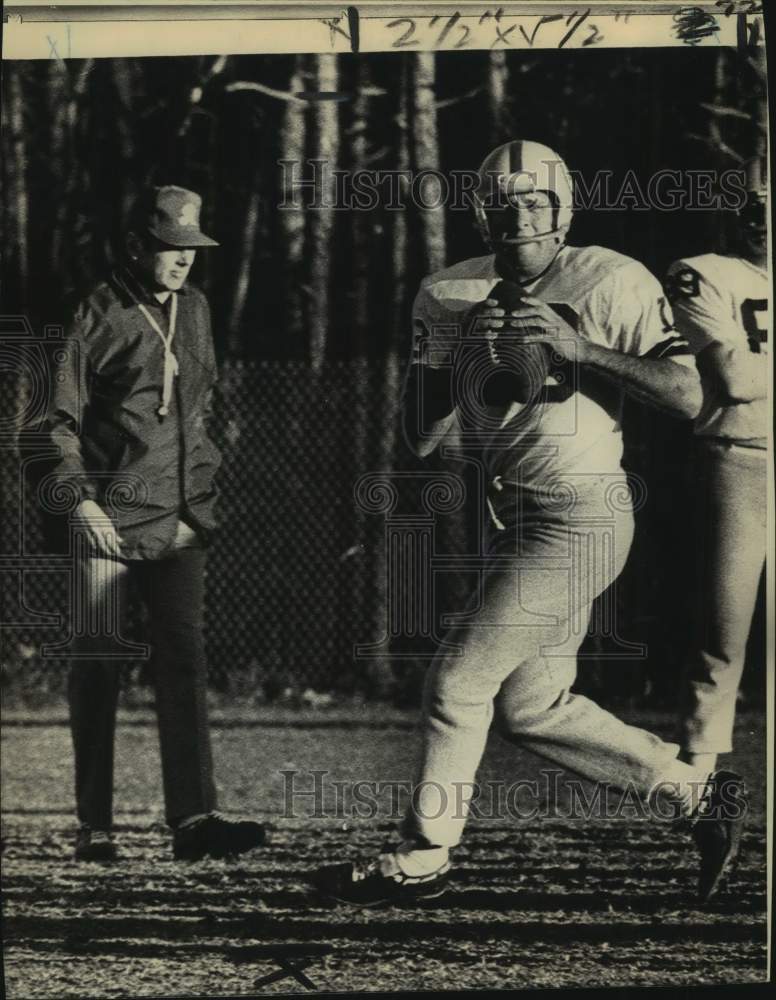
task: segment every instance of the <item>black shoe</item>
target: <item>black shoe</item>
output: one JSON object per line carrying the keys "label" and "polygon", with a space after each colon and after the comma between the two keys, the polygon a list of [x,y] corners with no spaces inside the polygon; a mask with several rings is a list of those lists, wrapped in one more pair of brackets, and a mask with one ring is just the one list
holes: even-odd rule
{"label": "black shoe", "polygon": [[173,836],[173,855],[176,860],[196,861],[208,857],[219,859],[242,854],[265,844],[267,838],[264,826],[258,822],[246,820],[235,821],[227,819],[218,813],[213,812],[184,827],[175,828]]}
{"label": "black shoe", "polygon": [[108,831],[93,829],[88,824],[82,824],[77,833],[74,854],[75,860],[93,862],[111,862],[117,859],[117,851],[111,835]]}
{"label": "black shoe", "polygon": [[746,796],[747,792],[743,778],[734,771],[719,770],[711,774],[698,807],[692,821],[692,834],[700,853],[700,870],[698,886],[698,898],[706,902],[717,892],[724,878],[730,871],[738,854],[747,806]]}
{"label": "black shoe", "polygon": [[448,885],[451,866],[449,860],[433,873],[420,877],[411,877],[398,870],[390,855],[384,854],[369,862],[349,862],[319,869],[312,877],[312,885],[323,895],[330,899],[363,907],[375,906],[384,903],[412,902],[439,897],[445,892]]}

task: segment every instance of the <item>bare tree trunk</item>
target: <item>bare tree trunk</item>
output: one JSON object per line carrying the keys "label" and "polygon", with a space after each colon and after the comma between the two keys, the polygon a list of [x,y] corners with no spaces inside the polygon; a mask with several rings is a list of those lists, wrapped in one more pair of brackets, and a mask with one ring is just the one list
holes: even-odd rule
{"label": "bare tree trunk", "polygon": [[84,210],[85,199],[90,188],[90,178],[83,151],[85,146],[91,142],[91,117],[89,112],[90,102],[85,98],[94,64],[94,59],[86,59],[75,73],[75,79],[70,81],[69,71],[65,69],[65,77],[69,87],[66,113],[68,170],[64,198],[65,202],[64,231],[65,246],[79,246],[79,252],[65,255],[67,264],[63,282],[67,294],[83,287],[94,279],[93,259],[91,241],[90,213]]}
{"label": "bare tree trunk", "polygon": [[[718,50],[715,56],[713,75],[713,97],[711,102],[715,105],[722,106],[726,104],[725,95],[726,86],[728,81],[727,66],[727,56],[723,50]],[[711,164],[720,172],[729,165],[720,151],[724,144],[719,117],[712,113],[709,117],[709,132],[708,137],[711,154]],[[709,245],[715,248],[718,253],[725,254],[727,247],[727,236],[723,213],[718,212],[708,216],[709,234]]]}
{"label": "bare tree trunk", "polygon": [[29,245],[28,238],[29,216],[29,205],[27,185],[27,151],[25,139],[24,98],[20,73],[10,62],[5,67],[7,99],[7,120],[10,124],[10,157],[6,168],[10,180],[8,205],[12,206],[10,214],[6,208],[6,215],[10,215],[11,226],[6,228],[7,239],[12,232],[16,250],[16,290],[22,303],[27,304],[29,269]]}
{"label": "bare tree trunk", "polygon": [[[754,131],[752,155],[759,158],[764,165],[767,159],[768,139],[768,101],[766,55],[766,50],[764,44],[753,50],[750,56],[751,64],[756,77],[756,84],[751,88],[748,112],[752,115]],[[766,181],[766,172],[764,168],[762,176]]]}
{"label": "bare tree trunk", "polygon": [[[7,126],[3,131],[3,188],[6,196],[3,200],[4,237],[2,255],[3,270],[7,280],[13,280],[12,292],[6,288],[6,308],[28,311],[28,197],[26,176],[27,154],[25,140],[24,97],[19,70],[7,61],[4,65],[4,86],[2,90],[3,121]],[[0,365],[0,421],[7,431],[11,427],[14,433],[14,445],[0,445],[0,537],[3,552],[15,553],[22,537],[19,509],[22,483],[21,471],[22,465],[17,436],[24,429],[20,417],[28,407],[32,382],[25,372],[25,365],[16,357],[3,350]],[[11,637],[3,641],[10,650]]]}
{"label": "bare tree trunk", "polygon": [[420,213],[425,263],[428,271],[434,271],[444,267],[446,256],[445,217],[440,182],[434,175],[439,173],[439,154],[435,83],[436,54],[432,52],[412,53],[413,67],[413,84],[412,88],[413,108],[412,118],[415,156],[415,167],[419,172],[428,171],[427,179],[421,187],[419,183],[414,187],[423,203],[420,207]]}
{"label": "bare tree trunk", "polygon": [[[384,454],[379,436],[390,418],[387,412],[383,379],[385,345],[391,339],[390,317],[371,309],[374,292],[370,283],[371,265],[375,255],[373,213],[354,208],[352,238],[352,318],[356,361],[353,371],[355,393],[352,450],[352,485],[365,472],[373,468],[386,469],[390,467],[390,457]],[[375,518],[354,505],[353,521],[356,544],[349,596],[356,620],[370,624],[369,634],[358,636],[361,641],[375,642],[380,637],[375,634],[380,623],[375,613],[375,572],[379,581],[384,565],[382,549],[382,523],[378,526]],[[353,107],[353,119],[349,129],[351,169],[355,173],[366,168],[368,149],[369,98],[364,92],[371,84],[367,63],[359,62],[356,84],[358,95]],[[390,694],[395,679],[388,660],[371,660],[362,664],[368,694],[380,698]],[[378,438],[378,446],[368,446]]]}
{"label": "bare tree trunk", "polygon": [[[348,304],[350,313],[354,359],[354,406],[351,448],[351,481],[354,485],[357,477],[369,467],[368,442],[374,401],[371,386],[376,360],[369,352],[370,288],[369,283],[370,265],[369,238],[370,216],[354,207],[352,213],[352,244],[350,248],[352,269],[352,286],[348,291]],[[367,517],[358,505],[353,504],[353,537],[357,547],[355,558],[351,560],[352,567],[349,597],[356,621],[368,620],[370,554],[364,542],[368,530]],[[369,70],[366,61],[359,61],[356,73],[356,99],[353,106],[352,120],[346,134],[349,138],[351,172],[356,174],[364,169],[368,145],[367,137],[369,100],[363,91],[369,83]]]}
{"label": "bare tree trunk", "polygon": [[506,94],[509,75],[506,59],[506,52],[502,50],[495,50],[489,53],[487,88],[489,115],[489,123],[490,145],[494,147],[508,140],[507,129]]}
{"label": "bare tree trunk", "polygon": [[50,60],[48,68],[47,97],[48,116],[50,125],[48,166],[52,188],[52,201],[55,206],[53,223],[51,229],[51,268],[62,286],[62,274],[65,267],[62,257],[64,248],[67,244],[68,207],[65,194],[68,175],[69,141],[67,79],[67,71],[57,60]]}
{"label": "bare tree trunk", "polygon": [[[390,213],[392,221],[391,242],[391,283],[390,288],[392,308],[389,337],[391,350],[396,350],[398,344],[410,343],[410,333],[403,329],[406,319],[406,310],[407,288],[406,276],[408,264],[408,230],[406,209],[401,209]],[[396,145],[396,169],[400,175],[410,169],[409,126],[409,66],[407,61],[403,59],[399,84],[398,112],[396,118],[398,137]]]}
{"label": "bare tree trunk", "polygon": [[[371,338],[369,326],[370,281],[370,234],[372,227],[372,214],[354,207],[352,217],[352,323],[354,345],[357,356],[368,355]],[[369,99],[363,92],[370,84],[370,75],[368,65],[365,61],[359,61],[357,76],[357,96],[353,108],[353,119],[349,130],[351,170],[355,174],[364,170],[368,146],[367,136],[369,116]]]}
{"label": "bare tree trunk", "polygon": [[[281,158],[285,163],[281,196],[283,207],[278,213],[281,242],[280,250],[285,263],[284,273],[283,326],[287,340],[294,354],[301,345],[303,336],[302,283],[302,270],[304,257],[306,213],[295,184],[304,172],[306,121],[304,105],[295,101],[288,101],[285,106],[280,139]],[[293,94],[304,89],[303,72],[303,56],[293,56],[293,66],[287,89]]]}
{"label": "bare tree trunk", "polygon": [[[220,122],[218,118],[213,117],[205,119],[203,126],[206,130],[206,156],[205,161],[201,166],[203,181],[198,187],[203,198],[202,213],[203,217],[202,224],[205,232],[213,232],[219,198],[218,191],[217,172],[215,166],[219,158],[219,147],[220,139],[219,130]],[[211,255],[201,255],[205,258],[203,270],[202,287],[209,299],[213,295],[214,288],[213,259]]]}
{"label": "bare tree trunk", "polygon": [[[434,53],[414,53],[412,101],[414,114],[412,120],[415,160],[414,167],[420,171],[433,171],[438,174],[440,169],[435,84],[436,57]],[[443,198],[439,196],[436,207],[420,207],[420,212],[425,268],[430,272],[440,269],[446,264],[446,231]],[[439,518],[436,529],[441,550],[452,554],[465,552],[467,548],[467,524],[465,512],[458,511]],[[451,450],[445,458],[440,454],[438,460],[448,472],[466,477],[466,467]],[[453,607],[460,607],[465,597],[460,579],[451,583],[447,596]],[[421,196],[427,206],[434,204],[432,183],[424,185]],[[448,449],[459,448],[459,442],[451,434],[444,442]],[[416,191],[421,191],[416,183]]]}
{"label": "bare tree trunk", "polygon": [[124,59],[115,59],[112,65],[113,82],[118,100],[117,112],[115,118],[119,148],[122,161],[119,180],[120,188],[119,220],[120,224],[117,228],[121,229],[127,221],[135,192],[134,187],[135,148],[132,124],[132,110],[135,88],[134,71],[136,64],[134,60]]}
{"label": "bare tree trunk", "polygon": [[228,324],[228,352],[232,357],[240,354],[242,345],[241,328],[242,318],[249,290],[255,253],[256,236],[259,218],[259,192],[254,182],[254,187],[249,197],[242,234],[240,259]]}
{"label": "bare tree trunk", "polygon": [[[664,118],[665,98],[662,79],[663,71],[658,64],[652,63],[649,70],[649,132],[648,139],[649,143],[648,158],[650,176],[654,176],[660,168],[660,152]],[[659,227],[661,223],[659,217],[660,213],[653,210],[647,213],[648,229],[648,245],[653,254],[659,245]],[[638,407],[646,412],[647,407]]]}
{"label": "bare tree trunk", "polygon": [[[388,473],[394,469],[396,460],[398,422],[405,358],[398,353],[409,341],[407,298],[408,232],[406,209],[390,212],[391,226],[390,311],[387,316],[385,365],[374,374],[382,378],[375,392],[379,399],[378,422],[377,468]],[[378,642],[387,622],[390,582],[387,575],[389,555],[385,548],[385,525],[381,518],[370,517],[368,550],[375,553],[372,562],[372,607],[370,618],[373,628],[372,642]],[[401,172],[410,170],[409,104],[410,70],[409,56],[402,59],[396,122],[396,169]],[[397,686],[396,672],[389,660],[375,660],[370,667],[370,682],[378,695],[388,695]]]}
{"label": "bare tree trunk", "polygon": [[[328,333],[332,245],[334,232],[334,171],[337,166],[340,140],[339,131],[338,102],[320,99],[314,106],[314,159],[322,164],[322,184],[320,206],[312,210],[310,221],[310,293],[307,309],[310,362],[313,372],[320,372],[325,360]],[[338,88],[338,70],[337,55],[312,55],[315,89],[319,92],[336,92]]]}

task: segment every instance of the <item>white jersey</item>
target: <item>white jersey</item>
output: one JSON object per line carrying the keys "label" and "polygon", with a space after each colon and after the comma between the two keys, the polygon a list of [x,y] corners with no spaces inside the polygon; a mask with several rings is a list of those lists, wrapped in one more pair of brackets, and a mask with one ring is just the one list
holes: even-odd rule
{"label": "white jersey", "polygon": [[[610,381],[582,368],[576,386],[567,384],[576,374],[570,365],[549,377],[541,400],[527,409],[517,403],[506,404],[494,415],[491,410],[474,431],[461,414],[460,404],[456,411],[463,440],[481,446],[490,477],[498,477],[505,486],[538,488],[569,477],[620,474],[623,448],[621,429],[622,391]],[[525,287],[526,293],[550,304],[571,325],[592,342],[631,355],[659,357],[669,355],[686,364],[694,364],[687,344],[674,331],[671,310],[658,280],[640,263],[615,251],[595,246],[581,248],[563,247],[546,273]],[[428,363],[429,345],[443,341],[450,330],[459,330],[472,306],[485,300],[499,280],[493,255],[467,260],[429,276],[423,281],[413,307],[414,363]]]}
{"label": "white jersey", "polygon": [[[769,299],[769,280],[765,271],[740,258],[708,254],[676,261],[669,269],[666,281],[666,287],[672,302],[677,326],[696,354],[715,342],[761,354],[768,353]],[[749,442],[760,441],[764,448],[767,429],[767,400],[763,398],[743,403],[725,404],[713,386],[707,385],[703,407],[695,423],[695,434]]]}

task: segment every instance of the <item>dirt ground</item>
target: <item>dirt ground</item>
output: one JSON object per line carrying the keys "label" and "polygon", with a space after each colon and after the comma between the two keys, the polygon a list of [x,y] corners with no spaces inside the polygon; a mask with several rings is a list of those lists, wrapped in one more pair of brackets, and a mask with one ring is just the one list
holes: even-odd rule
{"label": "dirt ground", "polygon": [[[266,713],[226,714],[213,729],[222,810],[259,816],[272,826],[272,844],[238,861],[174,864],[163,822],[156,732],[148,713],[124,713],[119,730],[116,759],[116,822],[121,859],[111,867],[73,862],[72,771],[69,736],[60,713],[4,715],[2,758],[4,960],[7,995],[12,998],[266,995],[293,992],[516,988],[523,987],[688,985],[762,982],[766,977],[765,733],[759,719],[739,719],[736,752],[729,761],[744,772],[752,790],[741,862],[718,900],[702,908],[693,900],[696,858],[691,842],[667,823],[644,818],[620,798],[620,815],[571,818],[569,777],[493,737],[480,773],[481,782],[538,781],[535,790],[513,796],[511,813],[474,818],[455,857],[456,877],[448,895],[420,906],[361,911],[324,904],[306,887],[306,877],[317,866],[381,848],[394,828],[390,791],[378,790],[379,813],[373,820],[354,816],[345,781],[411,779],[415,747],[411,719],[377,712],[358,719],[323,712],[289,720]],[[300,794],[313,786],[313,769],[322,773],[322,801]],[[668,719],[638,719],[667,736]],[[547,799],[553,784],[558,792],[554,810]]]}

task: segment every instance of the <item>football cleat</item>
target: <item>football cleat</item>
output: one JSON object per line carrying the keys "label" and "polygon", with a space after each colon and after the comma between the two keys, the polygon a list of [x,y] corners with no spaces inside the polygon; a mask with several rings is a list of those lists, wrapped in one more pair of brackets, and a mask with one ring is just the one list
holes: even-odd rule
{"label": "football cleat", "polygon": [[398,868],[394,854],[382,854],[367,862],[349,862],[321,868],[312,877],[312,884],[323,896],[336,901],[362,907],[416,902],[441,896],[447,890],[451,865],[448,860],[437,870],[425,876],[408,876]]}
{"label": "football cleat", "polygon": [[695,814],[692,818],[692,834],[700,854],[700,868],[698,884],[698,898],[705,903],[714,896],[731,870],[738,855],[747,806],[746,797],[746,787],[742,777],[734,771],[718,770],[710,776]]}

